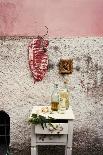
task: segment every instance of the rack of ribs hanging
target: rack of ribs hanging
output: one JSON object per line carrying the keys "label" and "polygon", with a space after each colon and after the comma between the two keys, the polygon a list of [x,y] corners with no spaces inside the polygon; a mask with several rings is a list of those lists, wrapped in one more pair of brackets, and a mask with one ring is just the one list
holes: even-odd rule
{"label": "rack of ribs hanging", "polygon": [[48,33],[48,28],[45,26],[47,30],[47,33],[43,36],[38,36],[34,39],[33,40],[30,44],[28,48],[29,48],[29,65],[32,75],[34,79],[34,84],[37,81],[41,81],[45,76],[46,73],[48,69],[48,59],[47,48],[49,44],[49,41],[43,38],[45,38],[45,37]]}

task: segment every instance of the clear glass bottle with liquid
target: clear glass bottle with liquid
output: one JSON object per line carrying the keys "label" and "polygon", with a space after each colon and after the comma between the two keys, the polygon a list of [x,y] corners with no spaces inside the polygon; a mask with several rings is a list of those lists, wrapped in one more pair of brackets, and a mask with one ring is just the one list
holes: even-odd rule
{"label": "clear glass bottle with liquid", "polygon": [[64,88],[66,92],[65,95],[66,100],[65,98],[65,103],[66,109],[68,109],[70,104],[69,99],[69,94],[68,87],[68,83],[66,79],[64,82]]}
{"label": "clear glass bottle with liquid", "polygon": [[58,88],[58,84],[54,84],[54,88],[53,92],[51,96],[51,110],[54,111],[58,111],[59,103],[59,97]]}
{"label": "clear glass bottle with liquid", "polygon": [[59,92],[59,110],[67,110],[69,107],[69,96],[68,85],[67,81],[64,81],[64,85],[63,90],[62,88]]}

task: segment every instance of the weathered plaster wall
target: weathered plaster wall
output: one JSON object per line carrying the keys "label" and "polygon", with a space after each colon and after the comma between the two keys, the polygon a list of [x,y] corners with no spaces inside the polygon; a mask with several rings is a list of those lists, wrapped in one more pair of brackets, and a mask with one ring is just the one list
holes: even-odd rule
{"label": "weathered plaster wall", "polygon": [[103,36],[103,0],[0,0],[0,36],[3,35],[8,36],[15,35],[19,35],[26,36],[31,35],[31,36],[39,34],[44,34],[45,32],[45,24],[49,29],[49,36],[52,37],[57,37],[63,36],[61,37],[76,36]]}
{"label": "weathered plaster wall", "polygon": [[103,155],[103,38],[70,38],[50,39],[49,38],[50,42],[48,50],[49,58],[49,69],[44,80],[35,84],[33,83],[33,79],[29,70],[28,61],[28,52],[27,48],[29,43],[32,39],[28,38],[21,38],[1,38],[0,41],[0,110],[2,109],[6,111],[10,115],[11,119],[11,147],[15,155],[25,155],[29,155],[30,151],[26,151],[30,149],[30,127],[27,122],[29,115],[33,105],[45,105],[50,104],[50,97],[53,87],[53,83],[57,82],[61,88],[63,84],[63,77],[58,74],[58,63],[60,58],[64,57],[69,58],[73,58],[74,62],[74,69],[73,73],[70,77],[70,82],[68,86],[71,94],[70,100],[75,114],[74,130],[73,147],[73,155]]}

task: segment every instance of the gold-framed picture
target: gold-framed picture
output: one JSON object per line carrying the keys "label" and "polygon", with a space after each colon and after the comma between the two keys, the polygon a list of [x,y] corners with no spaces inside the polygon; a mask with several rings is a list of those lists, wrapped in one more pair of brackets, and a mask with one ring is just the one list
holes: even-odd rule
{"label": "gold-framed picture", "polygon": [[60,59],[59,66],[59,73],[62,74],[72,74],[73,70],[73,59]]}

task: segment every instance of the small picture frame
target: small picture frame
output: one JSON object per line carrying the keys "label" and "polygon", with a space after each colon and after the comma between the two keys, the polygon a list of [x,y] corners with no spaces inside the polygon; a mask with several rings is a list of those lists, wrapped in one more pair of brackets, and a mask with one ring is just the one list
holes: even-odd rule
{"label": "small picture frame", "polygon": [[59,73],[62,74],[72,74],[73,70],[73,59],[60,59],[59,66]]}

